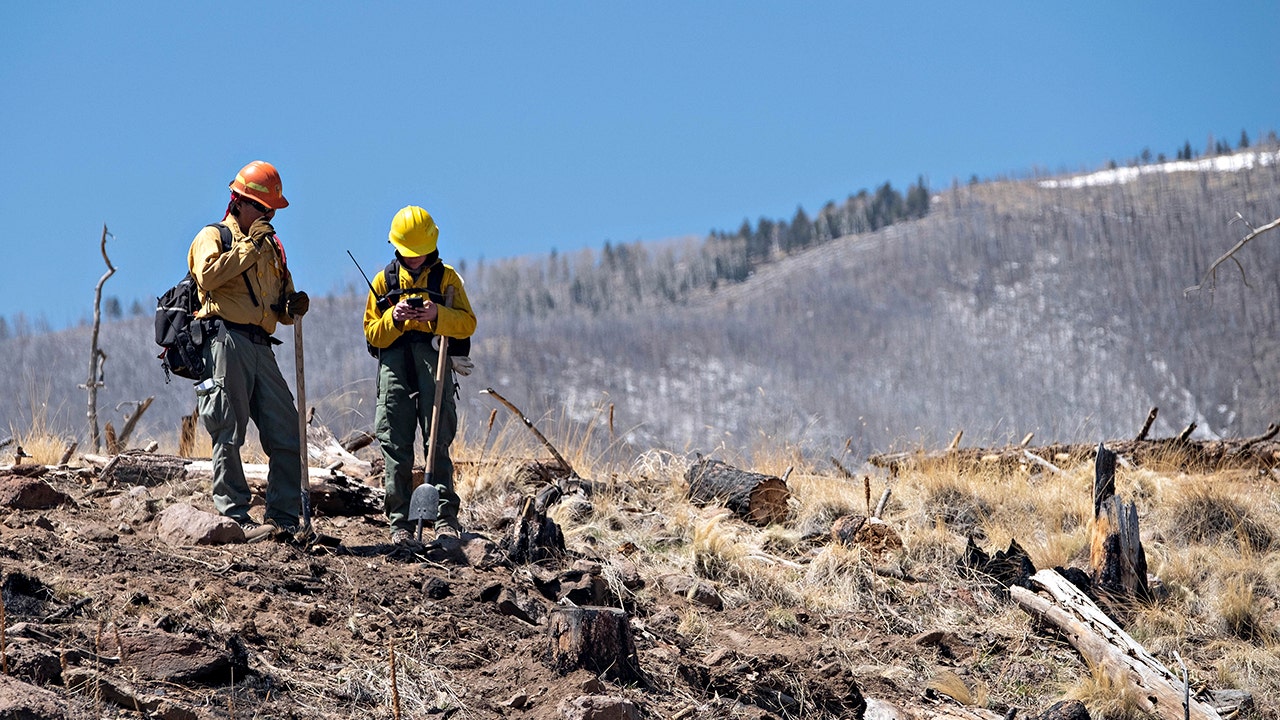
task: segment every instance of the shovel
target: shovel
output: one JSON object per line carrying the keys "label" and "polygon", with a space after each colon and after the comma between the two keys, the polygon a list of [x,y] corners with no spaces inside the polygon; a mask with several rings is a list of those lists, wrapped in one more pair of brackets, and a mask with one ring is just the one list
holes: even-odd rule
{"label": "shovel", "polygon": [[294,320],[294,338],[297,402],[301,464],[300,488],[301,492],[301,525],[294,540],[305,545],[313,538],[311,523],[311,506],[309,472],[309,451],[308,447],[304,365],[302,318],[297,316]]}
{"label": "shovel", "polygon": [[[432,475],[436,454],[437,445],[436,440],[443,395],[446,363],[448,359],[447,351],[448,337],[443,335],[437,335],[440,341],[435,377],[435,389],[431,420],[427,441],[427,455],[424,481],[412,493],[409,511],[409,520],[416,522],[416,541],[421,542],[424,521],[434,521],[438,518],[439,508],[439,489],[433,484]],[[445,289],[445,307],[451,308],[453,303],[454,288],[450,287]]]}

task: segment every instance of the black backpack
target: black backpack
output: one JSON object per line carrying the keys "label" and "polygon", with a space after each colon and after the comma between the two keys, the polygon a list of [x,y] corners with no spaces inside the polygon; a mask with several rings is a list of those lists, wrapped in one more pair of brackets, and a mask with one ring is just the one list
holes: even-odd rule
{"label": "black backpack", "polygon": [[[377,307],[383,312],[398,303],[403,292],[400,287],[399,269],[400,264],[398,259],[390,262],[382,271],[387,292],[377,300]],[[442,305],[445,301],[441,288],[444,273],[444,264],[438,261],[428,269],[427,285],[425,292],[432,301]],[[467,338],[450,338],[447,353],[451,357],[470,356],[471,339]],[[428,332],[408,331],[390,345],[388,349],[412,342],[430,342],[434,336]],[[376,359],[379,355],[380,349],[366,342],[368,353]]]}
{"label": "black backpack", "polygon": [[[155,318],[155,341],[163,350],[158,356],[168,384],[172,375],[194,380],[202,380],[205,370],[203,350],[207,336],[214,331],[214,327],[194,318],[201,305],[198,287],[194,277],[189,271],[177,284],[158,297]],[[233,241],[232,231],[224,224],[212,224],[206,227],[216,227],[219,231],[223,252],[230,251]],[[244,279],[253,303],[257,305],[258,301],[246,273]]]}

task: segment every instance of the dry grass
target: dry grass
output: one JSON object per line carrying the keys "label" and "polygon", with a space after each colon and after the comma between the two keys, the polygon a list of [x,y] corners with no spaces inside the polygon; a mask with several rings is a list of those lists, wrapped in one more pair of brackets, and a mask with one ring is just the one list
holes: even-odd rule
{"label": "dry grass", "polygon": [[[628,558],[650,579],[672,572],[695,577],[715,588],[730,609],[749,606],[764,629],[786,636],[803,636],[815,620],[824,623],[823,641],[852,668],[879,668],[905,687],[930,687],[963,703],[995,709],[1042,707],[1066,694],[1084,701],[1094,716],[1125,720],[1142,716],[1130,691],[1050,637],[1007,599],[954,570],[969,535],[990,552],[1018,540],[1039,567],[1086,566],[1092,480],[1092,464],[1063,468],[1064,472],[969,472],[953,466],[853,481],[806,461],[795,447],[754,447],[747,469],[789,476],[791,515],[785,523],[762,529],[742,522],[722,507],[693,507],[685,498],[688,457],[659,450],[624,458],[609,441],[606,421],[598,417],[559,437],[562,420],[536,423],[595,490],[589,498],[561,502],[553,511],[571,549],[605,558],[624,545],[639,548]],[[1280,510],[1273,484],[1239,478],[1180,474],[1168,457],[1156,468],[1118,470],[1117,493],[1137,503],[1150,570],[1164,586],[1159,599],[1131,608],[1126,629],[1159,659],[1172,666],[1175,651],[1185,658],[1195,679],[1212,687],[1250,689],[1261,708],[1280,705],[1280,558],[1273,557]],[[521,422],[502,422],[500,418],[481,438],[461,437],[454,443],[458,486],[468,518],[488,527],[523,496],[535,492],[515,475],[521,461],[550,456]],[[466,706],[448,694],[449,678],[423,647],[398,650],[405,673],[399,678],[402,700],[417,713]],[[882,519],[904,539],[903,549],[883,555],[827,542],[831,522],[842,515],[867,512],[887,485],[893,490]],[[349,698],[383,698],[388,678],[385,663],[349,667],[342,677]],[[694,645],[717,643],[717,616],[695,604],[679,608],[678,632]],[[911,636],[936,629],[953,635],[968,654],[942,664],[932,651],[911,644]],[[54,463],[65,442],[40,425],[21,435],[24,449]],[[609,585],[642,608],[670,601],[656,581],[633,593],[615,577]],[[192,592],[191,607],[212,617],[221,614],[218,597]],[[900,636],[896,646],[874,646],[862,640],[872,631]],[[886,568],[913,575],[917,583],[887,577]]]}

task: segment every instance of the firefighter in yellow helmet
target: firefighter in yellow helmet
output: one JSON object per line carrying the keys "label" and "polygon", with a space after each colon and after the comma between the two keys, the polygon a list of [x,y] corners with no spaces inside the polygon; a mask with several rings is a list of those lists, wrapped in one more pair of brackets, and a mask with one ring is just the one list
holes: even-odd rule
{"label": "firefighter in yellow helmet", "polygon": [[[440,503],[435,528],[437,533],[461,534],[462,527],[458,518],[460,501],[454,490],[453,469],[449,448],[456,433],[457,421],[453,374],[468,375],[472,367],[466,350],[477,321],[456,269],[440,261],[437,246],[439,231],[432,216],[420,206],[408,206],[395,213],[387,239],[395,250],[395,260],[374,277],[364,313],[364,327],[367,344],[378,355],[376,432],[384,457],[385,508],[393,543],[404,544],[413,540],[409,511],[416,432],[421,429],[424,445],[428,439],[435,395],[436,367],[439,359],[435,336],[450,337],[436,441],[435,462],[428,474],[439,491]],[[454,293],[451,307],[445,305],[445,295],[451,287]]]}
{"label": "firefighter in yellow helmet", "polygon": [[[271,223],[277,210],[287,207],[278,170],[268,162],[254,161],[240,170],[230,184],[231,196],[223,221],[203,228],[190,246],[188,262],[200,292],[201,307],[197,314],[205,329],[205,377],[197,386],[197,407],[202,420],[211,437],[213,470],[212,496],[216,510],[240,523],[248,542],[272,536],[291,537],[296,531],[300,507],[301,458],[298,419],[294,399],[277,365],[272,346],[280,343],[272,335],[278,323],[291,324],[309,310],[308,294],[295,291],[282,246]],[[265,513],[262,524],[249,517],[251,493],[244,476],[240,454],[249,420],[253,419],[269,463]]]}

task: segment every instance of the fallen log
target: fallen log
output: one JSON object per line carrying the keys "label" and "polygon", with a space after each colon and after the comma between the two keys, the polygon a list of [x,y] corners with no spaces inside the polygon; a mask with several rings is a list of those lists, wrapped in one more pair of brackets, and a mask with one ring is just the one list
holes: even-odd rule
{"label": "fallen log", "polygon": [[[213,473],[212,460],[194,460],[176,456],[153,454],[140,451],[131,451],[114,457],[89,454],[82,455],[86,462],[101,468],[100,479],[110,484],[154,486],[170,482],[190,479],[211,480]],[[345,516],[379,514],[384,511],[383,491],[326,468],[309,467],[308,471],[311,489],[310,497],[314,511],[328,516]],[[266,464],[243,464],[243,472],[251,489],[259,493],[265,493],[270,466]]]}
{"label": "fallen log", "polygon": [[[1268,429],[1268,433],[1252,438],[1196,441],[1180,435],[1172,438],[1104,441],[1106,446],[1136,466],[1171,466],[1186,472],[1214,472],[1233,469],[1266,472],[1280,466],[1280,443]],[[1096,456],[1096,445],[1091,443],[1069,444],[1056,443],[1033,448],[1017,445],[989,448],[958,448],[950,450],[883,453],[870,455],[867,462],[895,473],[907,470],[923,471],[939,467],[952,467],[961,471],[999,470],[1004,471],[1029,471],[1051,464],[1059,469],[1092,461]],[[1034,452],[1034,460],[1027,455]]]}
{"label": "fallen log", "polygon": [[723,504],[743,520],[761,526],[785,520],[788,513],[789,490],[783,480],[775,476],[741,470],[716,460],[702,459],[690,467],[685,476],[689,485],[688,498],[697,505]]}
{"label": "fallen log", "polygon": [[308,425],[307,430],[307,443],[308,465],[328,468],[339,462],[345,474],[362,480],[369,477],[373,472],[372,464],[356,456],[346,449],[326,426]]}
{"label": "fallen log", "polygon": [[1112,679],[1132,688],[1141,708],[1146,712],[1168,720],[1221,720],[1213,706],[1191,697],[1187,708],[1183,707],[1184,685],[1177,677],[1115,623],[1075,586],[1054,570],[1041,570],[1030,577],[1030,584],[1037,590],[1049,594],[1047,598],[1023,587],[1010,587],[1010,596],[1028,613],[1049,623],[1062,632],[1070,643],[1091,666],[1102,668]]}

